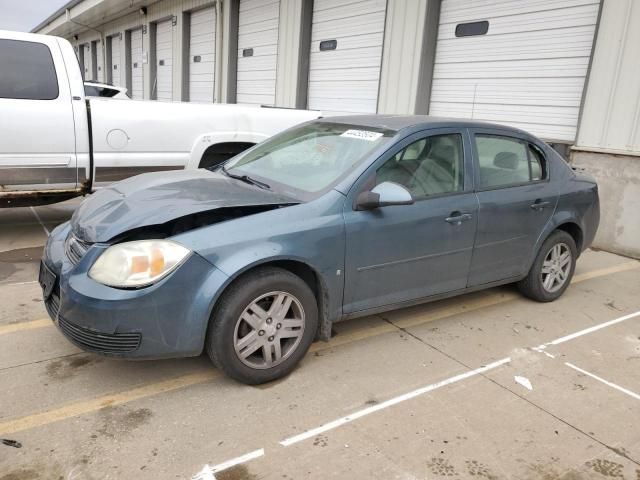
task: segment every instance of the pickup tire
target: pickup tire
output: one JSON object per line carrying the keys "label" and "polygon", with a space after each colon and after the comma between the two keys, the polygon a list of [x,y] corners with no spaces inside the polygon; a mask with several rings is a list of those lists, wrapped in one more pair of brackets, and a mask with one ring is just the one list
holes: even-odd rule
{"label": "pickup tire", "polygon": [[211,168],[216,166],[253,146],[253,143],[245,142],[225,142],[210,146],[204,152],[199,164],[199,168]]}
{"label": "pickup tire", "polygon": [[560,297],[568,287],[574,274],[577,250],[573,237],[565,231],[556,230],[548,237],[542,245],[527,276],[517,284],[521,293],[527,297],[540,302],[551,302]]}
{"label": "pickup tire", "polygon": [[283,268],[263,267],[249,272],[238,279],[225,291],[215,307],[209,326],[206,341],[207,352],[214,364],[232,378],[246,384],[253,385],[273,381],[290,373],[307,352],[316,334],[318,321],[318,309],[316,299],[310,287],[299,277]]}

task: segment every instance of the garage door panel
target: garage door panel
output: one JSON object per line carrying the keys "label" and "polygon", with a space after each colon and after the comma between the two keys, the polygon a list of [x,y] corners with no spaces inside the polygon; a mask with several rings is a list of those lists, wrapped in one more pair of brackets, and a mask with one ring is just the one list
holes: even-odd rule
{"label": "garage door panel", "polygon": [[[451,79],[434,81],[432,88],[432,102],[447,102],[454,103],[459,102],[470,103],[474,101],[474,96],[486,103],[499,103],[517,105],[553,105],[573,107],[579,107],[581,99],[579,92],[579,80],[573,78],[553,79],[527,79],[520,81],[515,81],[507,79]],[[506,89],[511,93],[506,98],[503,93]]]}
{"label": "garage door panel", "polygon": [[[244,33],[239,37],[238,47],[239,49],[250,48],[254,48],[254,55],[256,47],[277,47],[277,31],[273,33],[273,28],[266,30],[261,30],[256,32]],[[277,23],[274,28],[277,28]]]}
{"label": "garage door panel", "polygon": [[[310,59],[312,66],[310,70],[333,70],[339,68],[353,69],[364,67],[370,67],[377,68],[376,75],[379,75],[380,55],[381,57],[382,47],[375,47],[367,51],[359,50],[336,51],[331,55],[327,55],[326,52],[320,52],[312,53]],[[367,70],[369,73],[371,70]]]}
{"label": "garage door panel", "polygon": [[314,3],[313,22],[321,26],[331,23],[336,23],[343,24],[350,21],[354,25],[369,23],[380,15],[384,16],[386,8],[386,0],[367,0],[353,3],[341,2],[334,6],[327,8],[326,0],[316,7]]}
{"label": "garage door panel", "polygon": [[120,51],[121,45],[119,36],[113,36],[109,38],[110,44],[111,59],[109,64],[110,72],[110,80],[113,85],[120,86],[124,84],[122,76],[123,67],[121,64],[121,55]]}
{"label": "garage door panel", "polygon": [[[240,0],[238,35],[238,51],[236,97],[237,103],[251,103],[271,105],[275,105],[275,82],[277,66],[278,40],[278,29],[280,2],[272,0]],[[244,49],[251,50],[251,56],[244,56]],[[265,82],[258,88],[257,83],[261,80]]]}
{"label": "garage door panel", "polygon": [[[376,113],[378,94],[386,9],[386,0],[367,0],[344,2],[332,0],[315,0],[313,9],[309,75],[308,106],[312,109],[322,110],[325,114],[364,113]],[[320,43],[324,40],[336,40],[335,50],[320,51]]]}
{"label": "garage door panel", "polygon": [[189,101],[213,102],[214,98],[215,74],[215,42],[216,16],[214,7],[210,7],[195,11],[190,14],[189,42]]}
{"label": "garage door panel", "polygon": [[[337,47],[334,51],[337,56],[340,52],[357,49],[366,53],[368,48],[377,49],[372,52],[377,55],[381,50],[381,45],[383,41],[383,32],[376,32],[376,33],[347,37],[342,37],[337,43]],[[325,53],[320,50],[320,40],[312,43],[311,53]],[[325,40],[332,39],[328,37],[324,37]]]}
{"label": "garage door panel", "polygon": [[173,70],[172,66],[173,62],[173,29],[171,19],[163,22],[159,22],[156,27],[156,76],[157,74],[156,97],[158,100],[171,101],[173,97]]}
{"label": "garage door panel", "polygon": [[511,0],[493,0],[490,2],[471,2],[468,0],[446,0],[442,2],[440,13],[442,19],[441,24],[471,21],[468,19],[478,20],[511,16],[525,14],[535,11],[545,11],[570,9],[578,6],[598,4],[598,0],[530,0],[518,2]]}
{"label": "garage door panel", "polygon": [[[597,3],[592,5],[584,5],[567,10],[553,10],[542,12],[536,12],[514,16],[509,16],[494,18],[490,18],[490,27],[487,37],[491,36],[528,31],[558,29],[569,27],[593,25],[594,18],[597,14],[598,7]],[[438,33],[438,40],[451,39],[455,38],[455,28],[459,22],[453,22],[440,26]]]}
{"label": "garage door panel", "polygon": [[315,42],[327,39],[331,39],[336,36],[343,38],[347,38],[376,33],[382,34],[384,30],[384,22],[385,16],[384,12],[376,12],[378,13],[365,14],[354,17],[337,20],[333,20],[318,24],[317,28],[312,31],[311,41]]}
{"label": "garage door panel", "polygon": [[103,46],[101,41],[97,41],[96,44],[97,69],[97,78],[98,82],[102,83],[105,81],[104,70],[104,53]]}
{"label": "garage door panel", "polygon": [[528,58],[536,59],[542,57],[547,58],[590,57],[590,49],[593,39],[593,27],[577,27],[545,32],[532,32],[493,36],[475,37],[457,38],[445,40],[438,43],[439,52],[438,63],[478,61],[522,60]]}
{"label": "garage door panel", "polygon": [[130,60],[131,82],[131,96],[135,99],[140,99],[144,98],[143,81],[142,54],[143,50],[142,41],[142,29],[132,30],[130,36]]}
{"label": "garage door panel", "polygon": [[265,70],[253,70],[239,71],[237,75],[238,81],[253,80],[276,80],[276,74],[273,70],[267,69]]}
{"label": "garage door panel", "polygon": [[332,83],[326,82],[312,82],[308,85],[310,90],[315,95],[321,96],[324,98],[329,98],[349,100],[350,99],[370,99],[377,94],[378,84],[376,80],[368,81],[347,82],[337,81]]}
{"label": "garage door panel", "polygon": [[[581,98],[590,56],[598,11],[598,0],[532,0],[525,2],[498,0],[487,2],[469,2],[461,0],[442,0],[440,21],[429,112],[435,115],[466,117],[528,127],[531,132],[549,140],[574,141]],[[486,35],[455,38],[456,24],[487,19],[490,27]]]}
{"label": "garage door panel", "polygon": [[446,64],[436,64],[434,70],[434,79],[486,78],[519,78],[524,80],[542,77],[551,78],[574,77],[581,78],[583,83],[583,73],[588,65],[588,58],[580,58],[578,59],[549,59],[503,62],[477,62]]}

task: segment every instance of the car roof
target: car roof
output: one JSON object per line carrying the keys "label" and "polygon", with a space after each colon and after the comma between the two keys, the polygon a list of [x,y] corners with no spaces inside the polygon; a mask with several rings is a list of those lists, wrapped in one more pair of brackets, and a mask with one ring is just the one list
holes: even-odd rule
{"label": "car roof", "polygon": [[418,130],[438,128],[494,128],[522,135],[532,136],[527,132],[513,127],[487,122],[475,120],[450,118],[424,115],[408,115],[368,114],[366,115],[355,115],[324,117],[318,121],[330,123],[336,123],[354,125],[365,127],[386,129],[397,132],[405,129]]}

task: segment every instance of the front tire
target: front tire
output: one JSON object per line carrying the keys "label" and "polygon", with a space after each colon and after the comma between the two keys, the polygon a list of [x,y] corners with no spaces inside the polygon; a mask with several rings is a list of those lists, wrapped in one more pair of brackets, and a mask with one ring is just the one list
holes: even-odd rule
{"label": "front tire", "polygon": [[304,281],[287,270],[271,267],[264,267],[240,277],[223,294],[214,310],[207,333],[206,348],[213,363],[230,377],[243,383],[252,385],[273,381],[290,373],[307,352],[315,336],[318,322],[318,311],[316,299],[312,291]]}
{"label": "front tire", "polygon": [[523,295],[540,302],[551,302],[560,297],[568,287],[574,274],[577,251],[574,239],[566,231],[556,230],[545,241],[539,251],[527,276],[518,283],[518,287]]}

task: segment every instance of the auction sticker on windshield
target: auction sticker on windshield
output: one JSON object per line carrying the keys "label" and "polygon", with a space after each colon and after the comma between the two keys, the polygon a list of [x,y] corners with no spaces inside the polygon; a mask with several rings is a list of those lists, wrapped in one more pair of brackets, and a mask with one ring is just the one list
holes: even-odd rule
{"label": "auction sticker on windshield", "polygon": [[339,136],[343,137],[360,139],[368,141],[374,141],[378,139],[383,136],[383,133],[376,132],[363,130],[349,129],[344,132]]}

